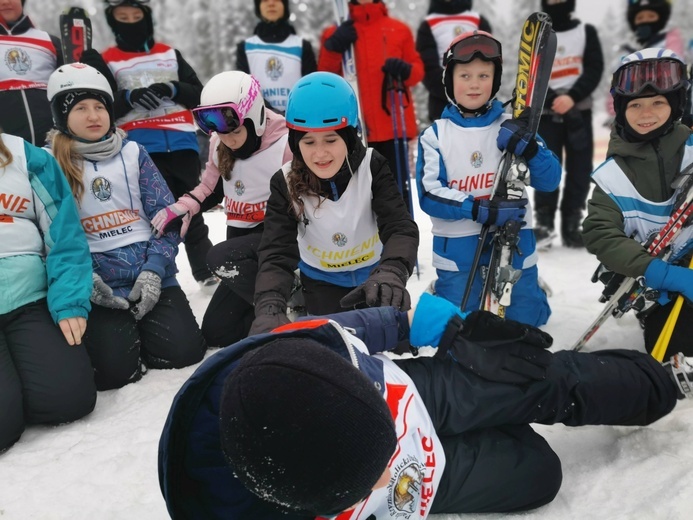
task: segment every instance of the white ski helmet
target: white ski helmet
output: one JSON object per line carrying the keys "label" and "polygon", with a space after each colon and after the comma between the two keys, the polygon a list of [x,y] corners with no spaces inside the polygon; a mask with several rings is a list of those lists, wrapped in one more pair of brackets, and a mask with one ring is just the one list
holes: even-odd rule
{"label": "white ski helmet", "polygon": [[109,83],[105,76],[93,67],[78,62],[61,66],[52,73],[48,81],[47,94],[55,128],[64,133],[72,135],[67,126],[67,117],[72,107],[82,99],[89,97],[97,99],[102,102],[108,111],[112,130],[115,122],[113,107],[114,97]]}
{"label": "white ski helmet", "polygon": [[218,105],[231,104],[235,105],[234,110],[239,119],[252,121],[256,135],[259,137],[263,135],[266,127],[266,111],[259,81],[251,75],[240,71],[225,71],[214,76],[207,82],[201,93],[200,104],[194,111],[198,125],[205,131],[209,130],[216,131],[214,127],[202,128],[205,122],[200,120],[205,108]]}
{"label": "white ski helmet", "polygon": [[612,76],[611,91],[617,114],[617,122],[622,122],[626,104],[629,100],[640,97],[646,97],[647,91],[666,96],[672,109],[673,121],[682,117],[686,102],[686,96],[689,84],[685,62],[673,51],[663,48],[646,48],[623,57]]}

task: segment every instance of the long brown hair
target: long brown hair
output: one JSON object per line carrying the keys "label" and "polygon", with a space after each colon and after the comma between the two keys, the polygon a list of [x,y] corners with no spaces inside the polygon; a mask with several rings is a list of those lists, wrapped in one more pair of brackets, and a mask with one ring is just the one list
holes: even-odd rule
{"label": "long brown hair", "polygon": [[305,217],[305,204],[301,197],[312,196],[318,198],[318,208],[325,199],[325,195],[322,189],[320,178],[315,175],[298,156],[298,154],[293,156],[291,165],[291,169],[287,177],[288,192],[290,199],[293,204],[289,211],[295,211],[298,219],[302,221]]}
{"label": "long brown hair", "polygon": [[50,132],[48,137],[51,142],[51,148],[54,155],[65,175],[74,197],[79,206],[84,193],[84,182],[83,157],[74,150],[74,142],[72,138],[58,131],[55,130]]}
{"label": "long brown hair", "polygon": [[219,164],[218,168],[224,180],[229,181],[231,178],[231,174],[236,162],[236,158],[232,154],[230,148],[228,147],[220,140],[217,147],[217,152]]}
{"label": "long brown hair", "polygon": [[2,139],[1,129],[0,131],[0,168],[4,168],[13,162],[13,157],[10,151]]}

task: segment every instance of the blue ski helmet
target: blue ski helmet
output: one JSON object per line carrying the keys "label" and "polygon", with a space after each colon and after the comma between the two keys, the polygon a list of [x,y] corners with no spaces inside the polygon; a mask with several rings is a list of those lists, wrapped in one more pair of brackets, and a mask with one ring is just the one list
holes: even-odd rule
{"label": "blue ski helmet", "polygon": [[292,88],[287,100],[286,123],[288,128],[304,132],[334,130],[340,129],[349,126],[356,127],[358,119],[358,103],[353,89],[345,79],[338,75],[327,72],[315,72],[302,77]]}

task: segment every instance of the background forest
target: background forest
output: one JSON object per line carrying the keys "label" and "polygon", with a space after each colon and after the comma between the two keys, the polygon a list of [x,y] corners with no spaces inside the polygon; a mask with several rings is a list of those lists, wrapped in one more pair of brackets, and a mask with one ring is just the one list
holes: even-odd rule
{"label": "background forest", "polygon": [[[151,0],[155,23],[155,38],[180,50],[187,61],[193,66],[203,83],[216,73],[234,68],[236,61],[236,44],[252,34],[257,21],[252,0]],[[517,49],[522,22],[532,12],[540,9],[540,0],[476,0],[473,5],[475,10],[486,16],[504,47],[504,74],[500,98],[504,100],[510,98],[517,62]],[[94,47],[99,50],[113,44],[112,34],[106,23],[103,12],[104,0],[27,0],[26,11],[38,27],[58,35],[58,16],[68,5],[88,8],[93,24]],[[333,2],[329,0],[289,0],[292,22],[300,36],[312,42],[316,55],[319,50],[319,37],[323,29],[333,22]],[[619,57],[618,48],[630,34],[625,17],[626,0],[600,0],[608,4],[602,23],[596,23],[604,52],[608,71]],[[414,34],[428,10],[429,0],[384,0],[392,16],[408,23]],[[675,0],[672,18],[685,35],[693,36],[693,16],[684,16],[693,11],[693,0]],[[596,107],[604,107],[602,99],[608,92],[608,74],[604,74],[604,86],[597,91]],[[415,91],[417,106],[425,106],[425,91],[420,84]],[[423,108],[417,112],[425,116],[426,112]]]}

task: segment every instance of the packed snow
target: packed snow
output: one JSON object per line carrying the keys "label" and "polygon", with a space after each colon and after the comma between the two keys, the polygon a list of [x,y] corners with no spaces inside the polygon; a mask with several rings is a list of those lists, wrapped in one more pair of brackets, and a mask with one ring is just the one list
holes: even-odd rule
{"label": "packed snow", "polygon": [[[29,426],[19,442],[0,458],[0,518],[10,520],[115,520],[134,519],[158,520],[169,518],[158,485],[157,462],[158,440],[173,396],[196,367],[170,371],[152,370],[139,382],[117,390],[99,393],[95,412],[82,420],[57,427]],[[551,504],[530,512],[507,515],[431,515],[431,520],[492,519],[511,517],[527,519],[689,519],[693,514],[693,402],[680,402],[670,415],[648,427],[593,426],[570,428],[561,425],[537,426],[563,461],[564,480],[561,491]],[[544,329],[555,337],[553,350],[568,349],[603,308],[597,300],[602,287],[589,281],[598,261],[583,250],[565,249],[557,238],[551,250],[540,253],[540,274],[550,287],[553,314]],[[610,319],[589,343],[586,350],[617,347],[644,350],[641,330],[633,315],[618,320]],[[430,219],[417,208],[415,217],[422,233],[419,254],[420,277],[413,276],[407,286],[415,302],[436,275],[431,265]],[[184,251],[178,256],[179,279],[200,322],[210,298],[201,291],[191,275]],[[215,211],[205,214],[213,243],[225,239],[224,213]],[[605,137],[601,131],[596,155],[605,154]]]}

